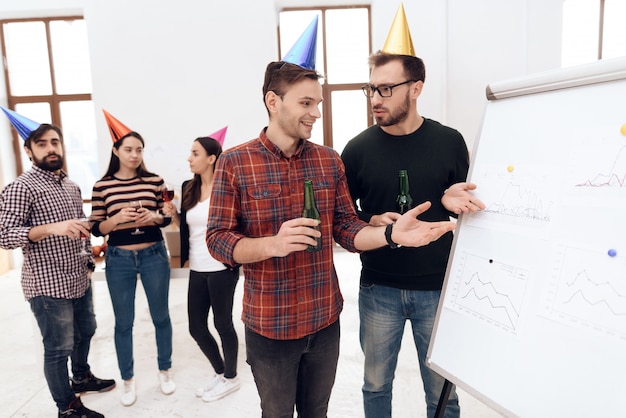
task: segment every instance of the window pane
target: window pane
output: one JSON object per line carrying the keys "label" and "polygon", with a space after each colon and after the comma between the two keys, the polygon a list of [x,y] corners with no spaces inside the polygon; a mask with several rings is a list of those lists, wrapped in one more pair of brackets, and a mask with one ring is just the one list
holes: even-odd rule
{"label": "window pane", "polygon": [[322,109],[321,103],[319,106],[319,110],[322,115],[315,123],[312,131],[312,135],[309,141],[322,145],[324,144],[324,129]]}
{"label": "window pane", "polygon": [[600,4],[599,0],[565,0],[563,4],[562,60],[560,66],[565,67],[592,62],[598,60],[598,41]]}
{"label": "window pane", "polygon": [[91,93],[92,89],[91,84],[91,73],[88,48],[86,25],[84,20],[74,20],[64,21],[59,20],[50,22],[50,28],[56,88],[58,94]]}
{"label": "window pane", "polygon": [[[51,119],[50,103],[24,103],[15,105],[15,111],[19,114],[39,123],[50,123]],[[32,164],[24,152],[21,152],[20,155],[22,163],[22,168],[24,172],[31,168]],[[21,146],[23,142],[20,136]]]}
{"label": "window pane", "polygon": [[318,72],[323,73],[324,66],[323,59],[323,47],[321,38],[322,30],[321,10],[304,10],[302,11],[293,11],[281,12],[279,16],[280,34],[280,48],[281,58],[288,53],[291,48],[309,25],[315,16],[319,16],[316,47],[316,65],[315,67]]}
{"label": "window pane", "polygon": [[61,118],[62,122],[66,157],[66,165],[70,178],[80,186],[83,199],[91,199],[92,188],[97,179],[101,177],[98,172],[96,133],[96,125],[93,101],[68,101],[60,103]]}
{"label": "window pane", "polygon": [[52,93],[45,25],[41,22],[17,22],[4,24],[4,31],[6,43],[6,51],[11,93],[15,96],[40,95],[47,95]]}
{"label": "window pane", "polygon": [[623,0],[605,0],[604,19],[603,48],[602,58],[606,59],[626,56],[626,26],[624,23],[626,16],[626,2]]}
{"label": "window pane", "polygon": [[361,90],[351,90],[347,91],[335,91],[331,93],[332,99],[333,127],[332,126],[333,136],[333,148],[341,154],[347,142],[363,130],[367,128],[367,112],[368,106],[367,99]]}
{"label": "window pane", "polygon": [[355,9],[331,9],[326,12],[326,35],[328,40],[333,39],[326,44],[327,61],[327,82],[333,84],[367,82],[369,75],[368,60],[369,52],[369,25],[368,10],[363,8]]}

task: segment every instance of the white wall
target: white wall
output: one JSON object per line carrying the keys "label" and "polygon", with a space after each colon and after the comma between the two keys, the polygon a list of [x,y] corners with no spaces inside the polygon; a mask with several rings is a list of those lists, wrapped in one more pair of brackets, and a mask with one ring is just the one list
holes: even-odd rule
{"label": "white wall", "polygon": [[[447,41],[447,77],[445,81],[446,113],[446,123],[460,130],[471,147],[479,132],[485,104],[485,87],[491,83],[560,67],[562,14],[562,0],[532,0],[520,1],[482,0],[478,1],[448,0]],[[529,121],[520,119],[520,123],[533,123]]]}

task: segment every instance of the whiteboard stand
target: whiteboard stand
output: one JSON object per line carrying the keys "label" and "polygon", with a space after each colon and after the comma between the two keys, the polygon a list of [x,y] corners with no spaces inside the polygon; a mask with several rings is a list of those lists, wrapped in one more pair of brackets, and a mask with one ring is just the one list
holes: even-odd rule
{"label": "whiteboard stand", "polygon": [[447,378],[445,380],[439,400],[435,413],[434,418],[443,418],[444,416],[446,407],[453,385]]}

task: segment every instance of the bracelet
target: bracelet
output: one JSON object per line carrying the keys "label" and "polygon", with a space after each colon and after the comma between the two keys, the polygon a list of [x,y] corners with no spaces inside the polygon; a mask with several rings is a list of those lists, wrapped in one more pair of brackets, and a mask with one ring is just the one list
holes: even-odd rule
{"label": "bracelet", "polygon": [[393,225],[395,224],[391,223],[393,224],[388,224],[385,229],[385,237],[388,244],[391,249],[401,248],[401,245],[394,242],[391,237],[392,233]]}

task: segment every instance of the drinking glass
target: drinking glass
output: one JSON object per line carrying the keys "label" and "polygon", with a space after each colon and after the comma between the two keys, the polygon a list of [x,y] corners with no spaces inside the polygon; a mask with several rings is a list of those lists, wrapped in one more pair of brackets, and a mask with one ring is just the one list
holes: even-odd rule
{"label": "drinking glass", "polygon": [[[81,255],[92,255],[92,252],[86,236],[81,232],[80,236],[81,242],[81,251],[78,253]],[[90,221],[88,217],[80,217],[79,220],[83,225],[86,229],[90,231],[91,227],[91,225]]]}
{"label": "drinking glass", "polygon": [[162,198],[164,202],[171,202],[174,198],[175,193],[174,188],[170,185],[168,184],[164,184],[162,194]]}
{"label": "drinking glass", "polygon": [[[139,201],[131,201],[130,203],[130,207],[134,208],[135,210],[136,211],[141,208],[142,208],[142,204],[141,201],[137,200]],[[131,232],[132,235],[137,235],[144,234],[144,231],[141,231],[137,225],[135,231]]]}

